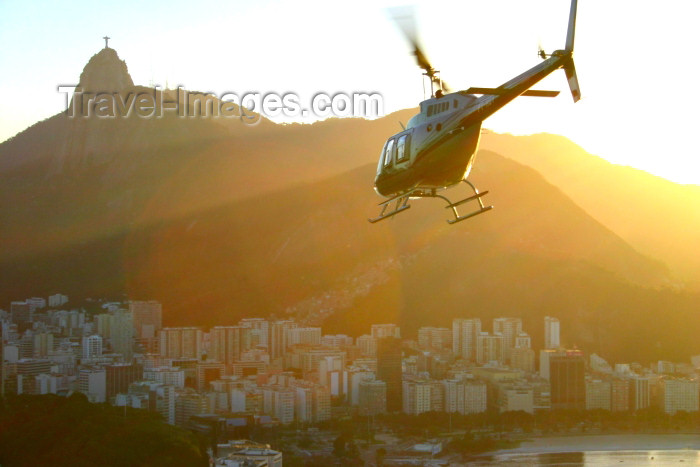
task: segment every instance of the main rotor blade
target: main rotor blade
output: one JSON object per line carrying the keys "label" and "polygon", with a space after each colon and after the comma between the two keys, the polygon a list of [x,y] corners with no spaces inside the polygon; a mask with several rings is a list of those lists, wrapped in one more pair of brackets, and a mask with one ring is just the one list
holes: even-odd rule
{"label": "main rotor blade", "polygon": [[426,73],[432,78],[434,70],[427,58],[420,44],[417,33],[414,8],[411,6],[389,8],[389,13],[413,49],[413,53],[416,58],[416,61],[419,67],[426,71]]}

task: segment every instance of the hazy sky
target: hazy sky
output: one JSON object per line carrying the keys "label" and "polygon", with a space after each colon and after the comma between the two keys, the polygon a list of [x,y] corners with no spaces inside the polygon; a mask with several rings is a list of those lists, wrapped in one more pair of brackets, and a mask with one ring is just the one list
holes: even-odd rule
{"label": "hazy sky", "polygon": [[[324,1],[165,1],[39,2],[0,0],[0,89],[4,90],[0,108],[0,142],[64,108],[66,98],[55,90],[59,84],[76,84],[87,60],[104,46],[103,35],[111,36],[110,44],[126,62],[135,84],[183,85],[189,89],[216,92],[295,92],[306,98],[318,92],[374,91],[384,95],[385,113],[414,106],[423,98],[421,76],[405,41],[386,13],[386,7],[409,2],[384,0]],[[700,151],[696,143],[700,94],[695,90],[700,68],[698,61],[700,2],[696,0],[580,0],[576,39],[575,58],[583,99],[573,105],[562,70],[557,72],[536,87],[565,91],[556,99],[520,98],[488,120],[485,126],[499,132],[521,134],[548,132],[566,135],[589,151],[616,163],[637,167],[678,182],[700,184]],[[537,63],[538,41],[548,52],[563,47],[570,0],[462,0],[451,2],[416,1],[417,22],[427,55],[453,88],[465,89],[471,86],[495,87]]]}

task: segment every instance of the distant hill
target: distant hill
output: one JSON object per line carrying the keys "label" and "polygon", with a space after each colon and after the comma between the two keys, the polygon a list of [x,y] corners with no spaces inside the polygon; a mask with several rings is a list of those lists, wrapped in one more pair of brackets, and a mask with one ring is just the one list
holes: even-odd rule
{"label": "distant hill", "polygon": [[[192,118],[72,120],[61,114],[35,125],[0,146],[0,303],[58,291],[73,296],[151,298],[163,301],[167,325],[230,324],[245,316],[292,315],[309,323],[322,323],[328,332],[364,333],[375,322],[399,322],[408,335],[422,325],[448,326],[455,316],[522,316],[538,345],[544,314],[562,318],[565,344],[577,344],[611,358],[681,358],[700,351],[696,326],[697,295],[678,291],[676,280],[662,262],[643,255],[532,169],[490,151],[480,151],[473,175],[476,185],[492,191],[486,198],[497,207],[493,211],[452,227],[445,224],[447,214],[438,200],[417,201],[409,212],[372,226],[365,219],[375,215],[378,198],[371,189],[377,154],[387,136],[395,132],[410,110],[376,120],[334,119],[310,125],[276,125],[264,120],[252,128],[235,119]],[[115,53],[93,62],[125,73]],[[124,75],[113,86],[133,89]]]}
{"label": "distant hill", "polygon": [[498,152],[535,169],[595,218],[608,227],[641,252],[665,262],[680,279],[691,282],[700,291],[700,249],[694,246],[700,241],[700,186],[677,184],[634,168],[612,164],[599,157],[593,156],[566,138],[557,135],[545,134],[522,136],[489,133],[483,137],[481,147]]}

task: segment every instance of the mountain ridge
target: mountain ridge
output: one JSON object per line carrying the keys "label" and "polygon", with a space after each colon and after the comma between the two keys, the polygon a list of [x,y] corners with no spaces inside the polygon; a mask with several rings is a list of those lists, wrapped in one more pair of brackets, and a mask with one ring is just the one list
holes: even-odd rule
{"label": "mountain ridge", "polygon": [[[641,253],[604,223],[530,166],[490,150],[479,151],[471,180],[489,191],[488,200],[495,210],[454,226],[446,225],[444,206],[437,200],[417,200],[410,211],[372,226],[368,223],[381,199],[371,190],[377,152],[411,109],[376,120],[332,119],[310,125],[277,125],[263,119],[256,127],[217,118],[109,119],[87,118],[76,122],[62,113],[35,125],[0,146],[0,296],[5,302],[52,291],[70,295],[158,299],[163,302],[168,325],[232,324],[245,315],[295,315],[306,322],[349,333],[365,332],[370,320],[396,321],[411,333],[419,325],[448,325],[452,317],[514,315],[524,318],[536,341],[541,338],[541,317],[548,313],[568,323],[568,344],[588,345],[627,359],[634,352],[613,341],[619,331],[630,341],[658,339],[658,346],[644,350],[674,357],[687,350],[700,351],[692,336],[698,330],[692,315],[695,296],[681,290],[664,264]],[[665,330],[656,329],[670,308],[675,317]]]}

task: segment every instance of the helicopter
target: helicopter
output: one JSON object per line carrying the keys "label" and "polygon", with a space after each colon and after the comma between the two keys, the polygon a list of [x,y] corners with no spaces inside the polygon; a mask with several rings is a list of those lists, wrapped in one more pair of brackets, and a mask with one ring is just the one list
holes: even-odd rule
{"label": "helicopter", "polygon": [[[372,224],[391,217],[410,208],[410,200],[424,198],[439,198],[445,201],[453,216],[446,222],[453,224],[491,210],[494,206],[486,206],[481,198],[489,191],[480,192],[467,178],[474,163],[484,120],[519,96],[556,97],[560,91],[533,90],[529,88],[557,69],[564,69],[574,102],[578,101],[581,95],[573,59],[574,40],[577,0],[571,0],[567,35],[564,49],[547,54],[540,48],[538,55],[542,62],[496,88],[471,87],[463,91],[451,92],[436,69],[431,65],[419,44],[414,30],[398,23],[410,43],[418,66],[424,70],[423,74],[430,84],[430,97],[420,103],[420,112],[411,118],[402,131],[390,137],[384,145],[378,163],[374,186],[376,192],[387,199],[379,204],[381,211],[377,217],[369,219]],[[456,187],[463,182],[470,188],[470,196],[454,202],[438,192]],[[469,202],[478,202],[478,209],[461,216],[458,207]]]}

